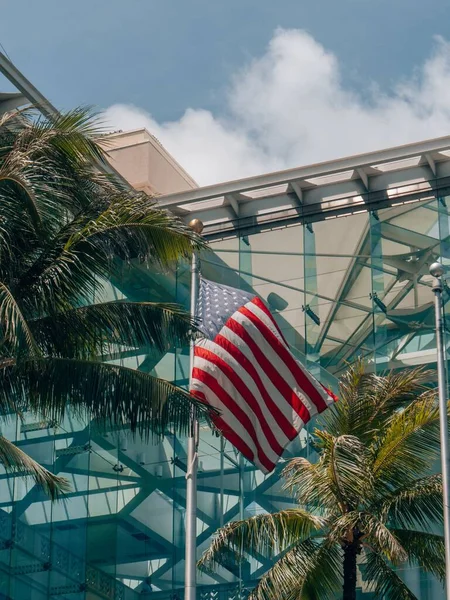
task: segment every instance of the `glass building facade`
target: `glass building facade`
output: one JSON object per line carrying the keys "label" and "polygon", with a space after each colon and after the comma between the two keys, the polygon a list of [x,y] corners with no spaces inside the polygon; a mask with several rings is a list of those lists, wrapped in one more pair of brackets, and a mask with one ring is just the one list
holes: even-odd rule
{"label": "glass building facade", "polygon": [[[204,218],[211,250],[202,256],[202,273],[206,278],[256,292],[267,302],[295,353],[324,384],[336,389],[337,380],[348,364],[360,356],[366,359],[369,368],[379,372],[425,364],[430,367],[430,381],[435,378],[435,341],[432,299],[428,266],[435,258],[450,263],[450,214],[446,196],[432,192],[429,182],[410,184],[398,202],[384,198],[378,208],[358,206],[348,214],[319,215],[308,219],[301,215],[302,207],[260,213],[264,218],[230,218],[219,223],[209,207],[190,211]],[[102,432],[93,424],[68,417],[63,424],[45,423],[26,415],[24,421],[2,422],[2,433],[33,457],[71,481],[72,489],[66,500],[52,504],[37,488],[17,477],[0,474],[0,598],[19,600],[136,600],[145,597],[179,600],[183,599],[186,441],[169,434],[162,442],[149,444],[131,437],[127,429]],[[290,506],[291,501],[280,488],[279,469],[267,477],[240,458],[234,448],[204,428],[201,432],[199,455],[197,542],[199,556],[218,527],[231,520]],[[109,286],[106,295],[134,299],[173,299],[187,305],[189,294],[189,265],[179,265],[174,273],[156,273],[143,265],[135,265]],[[199,575],[199,599],[245,598],[245,592],[269,566],[262,556],[237,567],[230,555],[230,563],[211,575]],[[158,355],[150,348],[130,349],[110,359],[186,385],[189,373],[189,356],[185,348]],[[404,569],[405,578],[422,599],[440,598],[440,586],[417,568]],[[300,454],[311,455],[306,429],[285,453],[284,459]],[[360,579],[362,598],[366,598],[363,575]],[[445,291],[446,313],[450,291]]]}

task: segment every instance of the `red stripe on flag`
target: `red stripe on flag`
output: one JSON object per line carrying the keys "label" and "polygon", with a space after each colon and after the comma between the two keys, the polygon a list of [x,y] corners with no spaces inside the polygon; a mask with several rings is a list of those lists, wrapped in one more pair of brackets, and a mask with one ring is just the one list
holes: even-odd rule
{"label": "red stripe on flag", "polygon": [[[224,437],[230,441],[232,445],[236,447],[243,455],[246,458],[252,462],[256,461],[255,460],[255,456],[253,452],[249,447],[236,432],[232,429],[230,427],[222,417],[216,417],[214,421],[217,428],[223,433]],[[275,463],[269,463],[272,465],[269,469],[265,464],[264,467],[270,471],[275,467]]]}
{"label": "red stripe on flag", "polygon": [[243,305],[238,311],[250,320],[252,323],[269,343],[274,351],[277,353],[289,369],[300,388],[302,389],[317,408],[319,413],[326,409],[327,405],[320,393],[314,386],[309,379],[303,372],[299,365],[289,351],[262,321]]}
{"label": "red stripe on flag", "polygon": [[255,383],[263,399],[269,410],[281,429],[285,434],[288,439],[293,439],[298,433],[292,423],[286,417],[278,406],[272,399],[266,389],[256,369],[251,362],[235,344],[220,334],[218,334],[214,341],[231,355],[246,371]]}
{"label": "red stripe on flag", "polygon": [[233,399],[220,385],[216,379],[207,372],[195,366],[192,371],[192,377],[205,383],[219,399],[234,415],[240,422],[253,441],[256,447],[259,460],[262,465],[269,470],[273,468],[273,464],[265,454],[258,442],[254,428],[249,418]]}
{"label": "red stripe on flag", "polygon": [[[234,446],[249,460],[253,462],[255,457],[254,453],[250,448],[234,430],[227,424],[223,418],[213,413],[212,418],[215,425],[231,443]],[[197,390],[192,390],[191,395],[211,406],[206,397],[205,394]]]}
{"label": "red stripe on flag", "polygon": [[226,326],[239,336],[247,345],[273,384],[283,396],[288,404],[292,407],[302,420],[304,424],[309,421],[310,415],[308,410],[294,391],[274,368],[272,364],[263,353],[243,326],[232,318],[227,321]]}
{"label": "red stripe on flag", "polygon": [[284,342],[287,346],[289,345],[275,319],[265,304],[259,297],[252,298],[252,302],[262,310],[271,321],[274,325],[281,337]]}
{"label": "red stripe on flag", "polygon": [[231,382],[244,400],[249,406],[257,418],[263,432],[269,444],[275,453],[281,456],[283,449],[278,442],[266,420],[256,399],[246,385],[234,370],[223,359],[206,348],[200,347],[195,347],[194,354],[206,360],[219,368]]}
{"label": "red stripe on flag", "polygon": [[319,381],[319,383],[330,397],[331,397],[334,402],[337,402],[338,400],[338,396],[335,394],[329,389],[321,383]]}

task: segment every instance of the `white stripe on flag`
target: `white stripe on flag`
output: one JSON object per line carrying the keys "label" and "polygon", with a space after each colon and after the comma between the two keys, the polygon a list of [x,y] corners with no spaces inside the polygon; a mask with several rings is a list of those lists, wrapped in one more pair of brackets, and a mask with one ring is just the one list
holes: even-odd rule
{"label": "white stripe on flag", "polygon": [[[214,363],[197,356],[196,359],[196,367],[201,370],[207,372],[215,378],[222,389],[230,396],[234,399],[241,409],[248,417],[254,428],[257,443],[264,453],[267,458],[272,462],[277,462],[279,456],[271,447],[263,430],[258,419],[247,402],[246,402],[232,382],[221,370],[218,374],[218,368]],[[226,408],[222,405],[221,413],[224,413]],[[240,437],[243,437],[240,432]]]}
{"label": "white stripe on flag", "polygon": [[[246,357],[256,370],[268,394],[280,411],[289,423],[293,424],[294,428],[299,432],[304,425],[304,423],[296,411],[293,410],[291,406],[273,383],[266,373],[262,368],[250,349],[247,344],[244,344],[241,338],[226,326],[222,329],[221,334],[232,343],[239,348],[242,354]],[[278,361],[272,361],[276,370],[278,367]]]}
{"label": "white stripe on flag", "polygon": [[238,312],[231,317],[243,326],[262,352],[267,356],[271,356],[271,363],[284,380],[294,392],[307,409],[311,417],[318,413],[317,409],[315,405],[310,399],[299,387],[293,375],[282,358],[275,352],[270,344],[257,328],[251,322],[245,315]]}

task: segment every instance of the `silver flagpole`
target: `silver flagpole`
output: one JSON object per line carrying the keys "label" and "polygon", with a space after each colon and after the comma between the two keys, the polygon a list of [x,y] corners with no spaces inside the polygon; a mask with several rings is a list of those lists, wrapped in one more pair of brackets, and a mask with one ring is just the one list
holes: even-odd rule
{"label": "silver flagpole", "polygon": [[[198,422],[193,412],[188,442],[187,456],[186,491],[185,538],[185,600],[196,600],[196,553],[197,531],[196,523],[197,515],[197,483],[199,428]],[[195,251],[192,256],[191,269],[191,314],[194,319],[197,315],[197,310],[199,283],[199,258]],[[189,224],[192,230],[200,235],[203,230],[203,223],[197,219],[193,219]],[[194,341],[190,343],[190,384],[192,377],[192,370],[194,351]]]}
{"label": "silver flagpole", "polygon": [[441,459],[442,482],[443,488],[444,528],[445,550],[446,574],[446,599],[450,600],[450,507],[449,503],[450,495],[449,491],[450,477],[447,408],[447,387],[445,363],[443,335],[443,312],[442,293],[443,289],[442,276],[446,270],[440,262],[435,262],[430,267],[430,273],[433,277],[432,289],[434,293],[435,297],[436,340],[439,402]]}

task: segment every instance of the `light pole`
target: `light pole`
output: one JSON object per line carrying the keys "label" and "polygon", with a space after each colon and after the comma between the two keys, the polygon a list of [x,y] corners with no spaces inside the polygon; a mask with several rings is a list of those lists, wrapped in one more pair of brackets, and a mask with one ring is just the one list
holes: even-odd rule
{"label": "light pole", "polygon": [[[191,419],[190,430],[188,438],[187,457],[186,490],[185,542],[185,600],[196,600],[196,561],[197,539],[197,481],[198,461],[199,425],[193,410]],[[198,300],[200,267],[197,252],[193,251],[191,269],[191,315],[195,320],[197,316],[197,306]],[[199,235],[203,232],[203,223],[198,219],[193,219],[189,224],[190,228]],[[191,384],[194,353],[194,341],[190,343],[190,384]]]}
{"label": "light pole", "polygon": [[432,288],[435,298],[436,345],[437,351],[438,388],[439,404],[440,431],[441,453],[441,463],[443,494],[444,524],[445,550],[446,574],[446,599],[450,600],[450,516],[449,495],[450,472],[449,453],[448,432],[447,409],[447,387],[445,363],[443,335],[443,312],[442,293],[443,289],[442,276],[446,270],[440,262],[436,262],[431,265],[429,270],[433,278]]}

